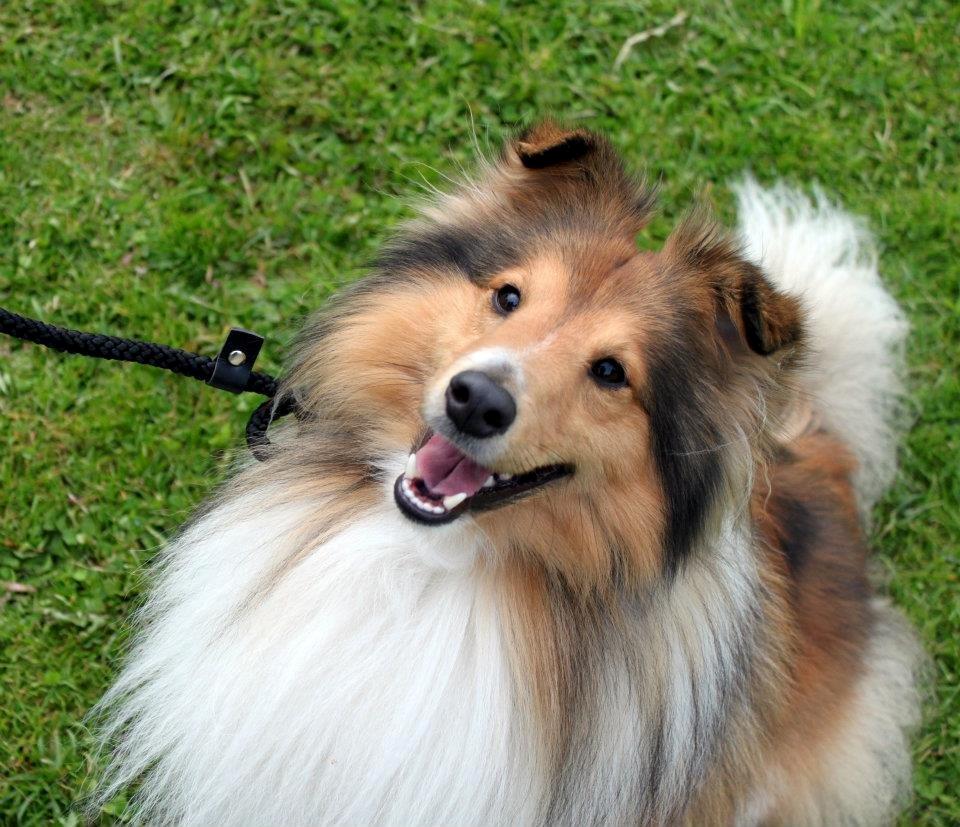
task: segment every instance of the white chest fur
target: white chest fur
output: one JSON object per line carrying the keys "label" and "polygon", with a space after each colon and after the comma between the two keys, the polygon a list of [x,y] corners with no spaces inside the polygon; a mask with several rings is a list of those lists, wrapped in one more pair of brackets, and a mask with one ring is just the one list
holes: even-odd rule
{"label": "white chest fur", "polygon": [[427,529],[407,522],[389,499],[334,536],[321,540],[323,502],[300,502],[268,490],[221,505],[189,528],[169,549],[141,623],[144,628],[125,670],[104,701],[112,736],[119,740],[106,793],[142,778],[140,804],[150,823],[242,825],[425,824],[467,825],[667,821],[691,794],[720,733],[730,684],[744,672],[735,652],[748,652],[757,575],[743,535],[729,526],[706,564],[692,565],[670,586],[627,611],[632,621],[610,626],[600,615],[581,646],[568,753],[547,758],[534,715],[529,679],[510,662],[502,589],[482,536],[470,520]]}
{"label": "white chest fur", "polygon": [[125,733],[115,768],[118,785],[145,771],[144,806],[154,817],[194,824],[525,824],[542,819],[545,780],[515,689],[501,634],[496,590],[477,564],[481,540],[471,527],[426,530],[408,524],[390,503],[315,548],[300,528],[309,522],[307,506],[291,504],[256,510],[256,522],[239,518],[252,503],[236,501],[210,513],[172,546],[161,580],[146,611],[147,629],[120,680],[107,699],[116,731]]}

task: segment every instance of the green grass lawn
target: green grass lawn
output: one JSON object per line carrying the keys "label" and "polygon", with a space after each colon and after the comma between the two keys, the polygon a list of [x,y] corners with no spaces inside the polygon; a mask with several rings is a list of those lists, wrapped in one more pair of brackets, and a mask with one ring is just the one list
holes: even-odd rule
{"label": "green grass lawn", "polygon": [[[22,0],[0,5],[0,304],[59,324],[155,340],[213,354],[227,328],[238,323],[268,336],[262,368],[276,372],[301,318],[357,273],[418,192],[471,162],[474,134],[485,146],[519,123],[545,112],[608,131],[632,162],[663,178],[662,213],[649,232],[659,239],[703,188],[730,219],[727,180],[750,168],[764,181],[820,182],[873,225],[881,242],[883,271],[914,325],[909,351],[914,424],[904,447],[900,480],[875,515],[875,545],[892,594],[918,627],[935,662],[936,684],[916,747],[915,807],[903,824],[960,824],[960,601],[957,594],[960,559],[960,6],[951,0],[850,2],[684,3],[685,21],[636,46],[616,69],[614,62],[627,37],[672,19],[674,4],[599,0],[390,4],[347,0],[223,3],[92,0]],[[0,341],[0,824],[79,824],[72,808],[94,767],[84,715],[112,679],[141,589],[144,564],[224,473],[257,397],[234,397],[148,368],[102,363]]]}

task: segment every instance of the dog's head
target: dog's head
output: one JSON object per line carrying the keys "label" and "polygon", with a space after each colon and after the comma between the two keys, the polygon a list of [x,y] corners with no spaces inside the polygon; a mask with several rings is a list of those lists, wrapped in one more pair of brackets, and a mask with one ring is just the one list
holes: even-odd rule
{"label": "dog's head", "polygon": [[746,486],[802,335],[796,301],[778,292],[702,214],[685,220],[658,253],[638,250],[636,237],[648,219],[654,199],[604,138],[583,130],[568,131],[548,121],[521,134],[479,178],[440,200],[383,251],[374,273],[345,294],[307,334],[292,379],[308,408],[350,430],[368,462],[406,448],[411,457],[394,484],[397,508],[427,528],[471,516],[501,549],[530,554],[583,582],[598,583],[613,576],[642,578],[679,560],[696,544],[732,487]]}

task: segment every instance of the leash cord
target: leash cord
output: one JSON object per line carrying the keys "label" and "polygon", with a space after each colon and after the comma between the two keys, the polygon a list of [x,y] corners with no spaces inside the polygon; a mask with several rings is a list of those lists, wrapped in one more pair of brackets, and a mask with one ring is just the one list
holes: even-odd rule
{"label": "leash cord", "polygon": [[266,433],[272,421],[295,411],[297,407],[294,399],[288,395],[276,400],[279,383],[272,375],[251,370],[263,341],[261,337],[238,328],[232,329],[216,359],[165,345],[103,334],[72,330],[22,316],[0,307],[0,333],[61,352],[109,360],[129,362],[160,368],[236,393],[249,392],[268,397],[252,414],[246,427],[246,441],[254,456],[261,461],[266,458],[269,441]]}

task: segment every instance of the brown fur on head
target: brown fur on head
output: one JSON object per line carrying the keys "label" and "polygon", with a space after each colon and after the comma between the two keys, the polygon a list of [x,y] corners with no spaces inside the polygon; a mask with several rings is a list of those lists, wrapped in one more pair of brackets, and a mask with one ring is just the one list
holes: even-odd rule
{"label": "brown fur on head", "polygon": [[[386,463],[418,445],[428,427],[437,430],[445,387],[455,372],[480,363],[516,398],[518,416],[507,432],[486,444],[464,440],[458,445],[491,471],[516,474],[557,463],[572,467],[573,473],[499,509],[471,514],[501,552],[534,560],[579,589],[601,588],[613,582],[640,584],[677,565],[708,531],[720,500],[746,502],[749,475],[762,456],[802,340],[797,303],[776,290],[701,213],[684,222],[659,253],[639,251],[634,240],[651,212],[653,198],[602,136],[545,122],[524,131],[480,177],[439,201],[384,250],[372,274],[336,300],[304,336],[288,385],[315,417],[303,438],[345,437],[337,465],[355,467],[357,479],[375,479]],[[591,375],[591,364],[610,356],[627,370],[625,387],[601,387]],[[498,314],[490,301],[494,292],[507,283],[520,289],[521,305],[509,315]]]}

